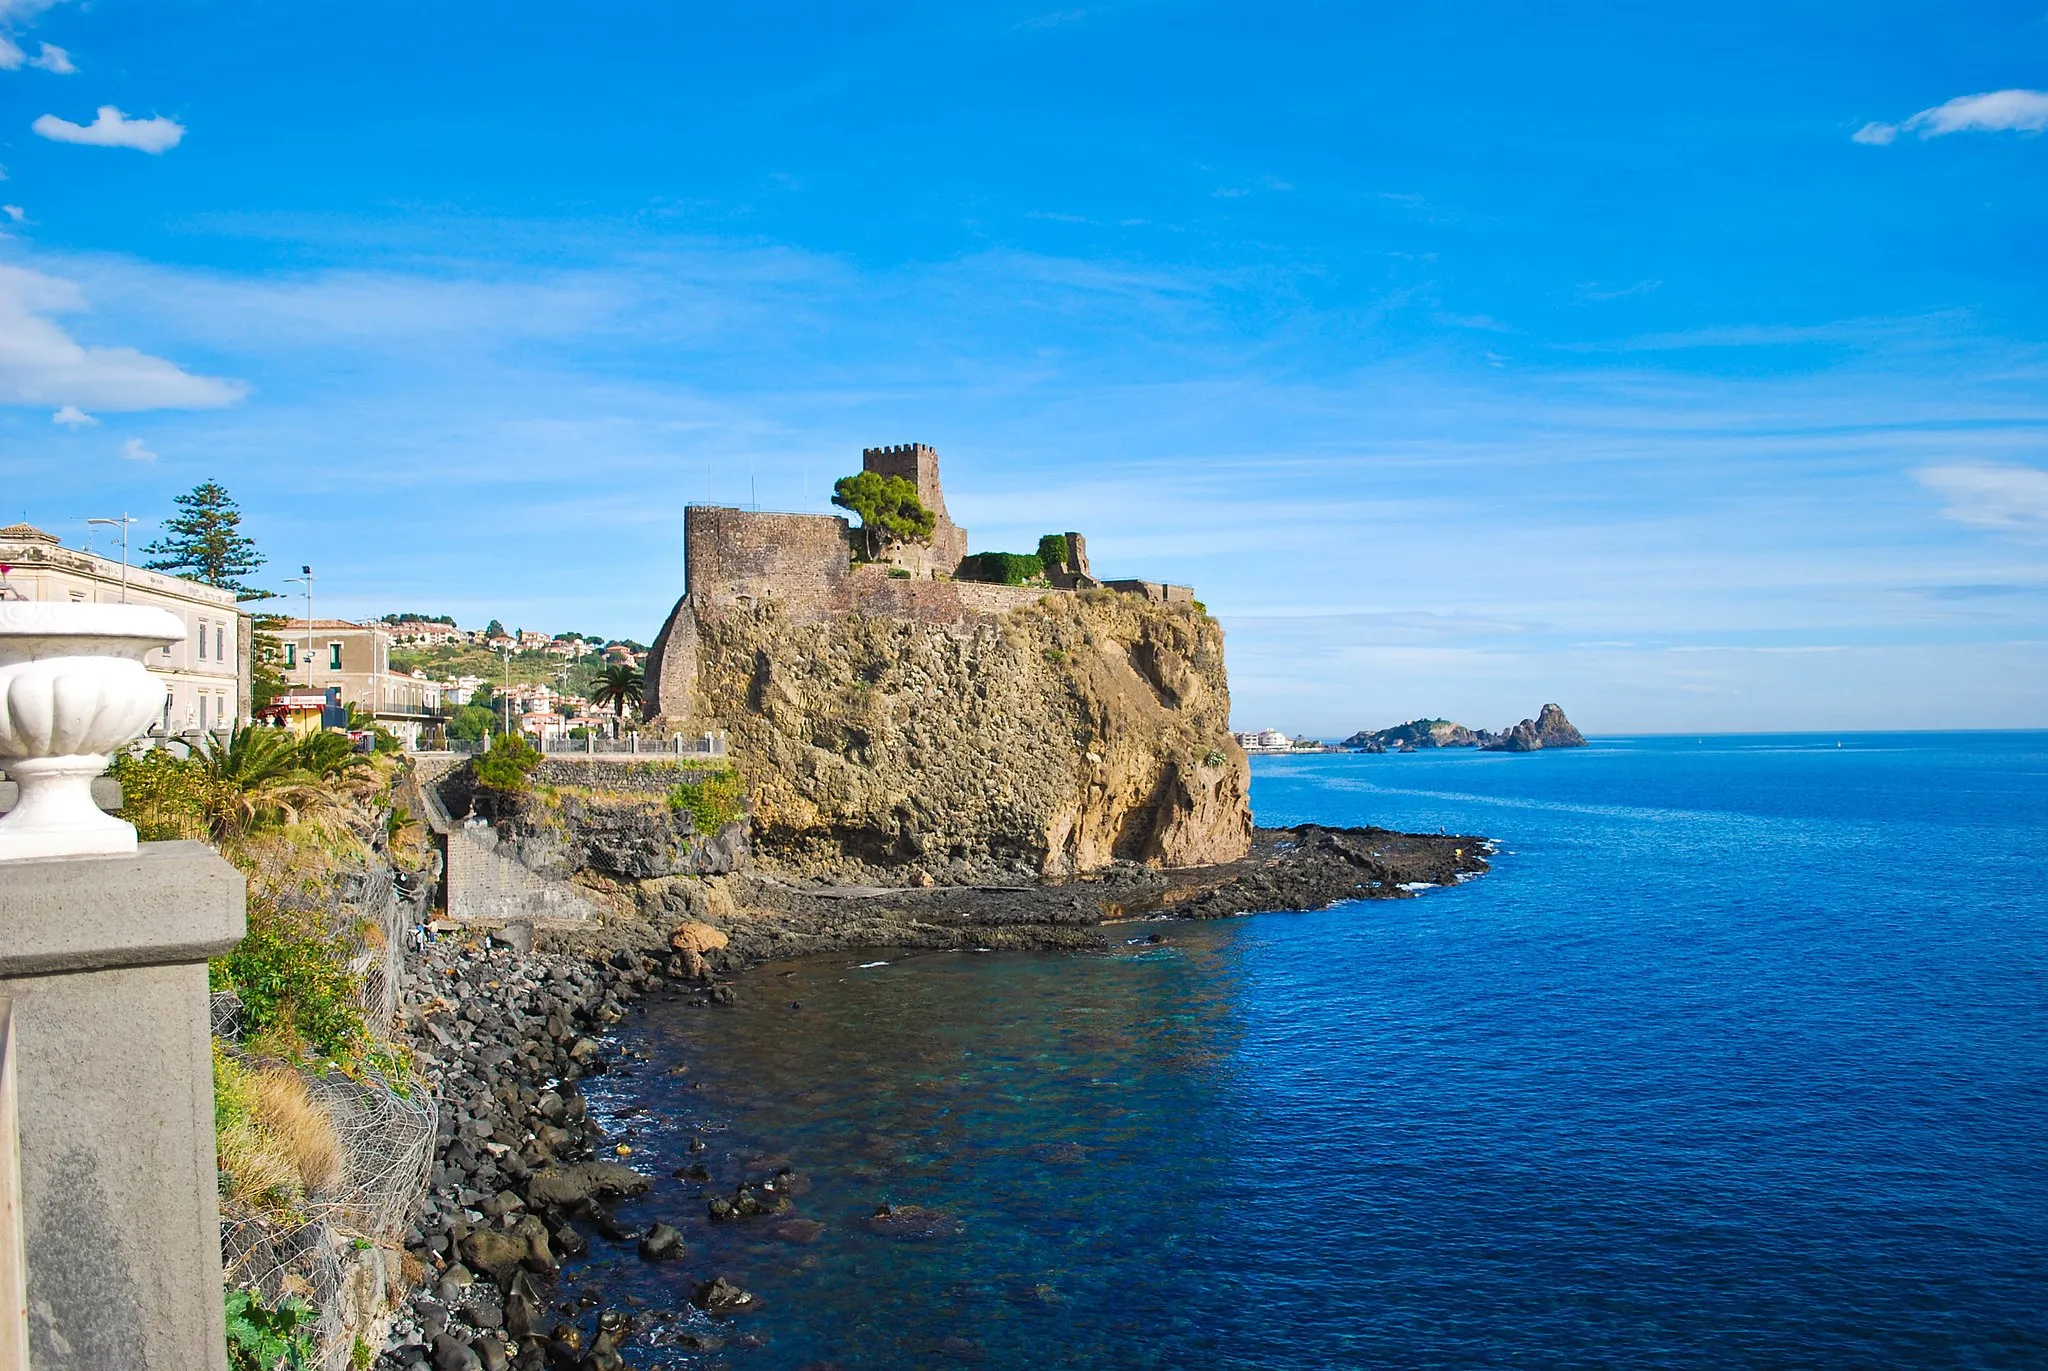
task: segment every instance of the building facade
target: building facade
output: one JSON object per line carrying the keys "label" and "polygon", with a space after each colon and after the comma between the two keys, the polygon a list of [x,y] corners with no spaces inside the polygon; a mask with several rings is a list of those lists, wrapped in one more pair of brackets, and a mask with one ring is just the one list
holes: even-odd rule
{"label": "building facade", "polygon": [[373,718],[411,749],[439,742],[444,714],[442,684],[420,676],[392,671],[388,660],[393,636],[381,626],[359,624],[343,620],[286,619],[273,631],[283,653],[282,670],[288,680],[317,691],[339,686],[342,702]]}
{"label": "building facade", "polygon": [[234,592],[162,573],[129,566],[89,552],[65,548],[56,536],[24,523],[0,528],[0,598],[55,602],[146,604],[173,612],[186,624],[186,641],[147,654],[145,666],[167,686],[164,714],[150,729],[150,736],[160,737],[224,731],[247,721],[250,715],[250,616],[238,605]]}

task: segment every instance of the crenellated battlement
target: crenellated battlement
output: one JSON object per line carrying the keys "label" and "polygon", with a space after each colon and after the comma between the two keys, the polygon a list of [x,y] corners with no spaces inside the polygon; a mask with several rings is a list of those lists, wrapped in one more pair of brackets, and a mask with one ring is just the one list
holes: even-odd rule
{"label": "crenellated battlement", "polygon": [[887,477],[897,477],[913,483],[921,503],[935,516],[935,527],[927,549],[903,546],[895,559],[921,577],[953,574],[968,551],[967,533],[952,522],[946,508],[936,450],[927,444],[914,442],[863,449],[863,469]]}

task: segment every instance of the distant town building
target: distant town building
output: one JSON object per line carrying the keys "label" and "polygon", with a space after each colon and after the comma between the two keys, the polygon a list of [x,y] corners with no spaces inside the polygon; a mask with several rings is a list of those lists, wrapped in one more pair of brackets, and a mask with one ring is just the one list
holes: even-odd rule
{"label": "distant town building", "polygon": [[1245,751],[1263,753],[1292,751],[1300,744],[1280,730],[1269,728],[1264,730],[1245,732],[1234,732],[1232,736]]}
{"label": "distant town building", "polygon": [[423,677],[396,672],[388,664],[392,637],[382,625],[365,625],[337,619],[323,620],[286,619],[274,630],[283,652],[283,672],[290,681],[320,691],[339,686],[341,703],[352,706],[395,734],[409,749],[438,741],[443,715],[443,685]]}
{"label": "distant town building", "polygon": [[248,720],[250,707],[249,614],[239,606],[234,593],[191,580],[129,566],[125,572],[119,562],[87,552],[65,548],[58,537],[24,522],[0,528],[0,599],[58,602],[144,604],[166,609],[184,621],[188,636],[183,643],[148,653],[144,664],[167,686],[163,716],[149,729],[152,737],[222,731]]}
{"label": "distant town building", "polygon": [[400,620],[383,625],[394,643],[406,645],[438,646],[450,643],[468,641],[469,635],[454,625],[420,620]]}

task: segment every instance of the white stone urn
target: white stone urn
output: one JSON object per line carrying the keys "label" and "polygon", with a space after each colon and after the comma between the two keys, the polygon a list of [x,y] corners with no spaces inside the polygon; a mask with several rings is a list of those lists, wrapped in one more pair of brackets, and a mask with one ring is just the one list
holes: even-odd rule
{"label": "white stone urn", "polygon": [[132,825],[102,812],[91,799],[90,782],[104,771],[112,754],[140,735],[162,714],[166,690],[141,662],[147,652],[186,637],[181,619],[165,610],[148,606],[0,601],[0,765],[20,788],[15,808],[0,819],[0,861],[136,853],[138,839]]}

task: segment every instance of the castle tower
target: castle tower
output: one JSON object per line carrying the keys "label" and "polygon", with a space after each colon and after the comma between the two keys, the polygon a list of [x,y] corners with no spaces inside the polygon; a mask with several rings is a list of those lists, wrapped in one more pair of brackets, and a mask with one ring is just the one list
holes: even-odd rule
{"label": "castle tower", "polygon": [[916,569],[951,575],[967,553],[967,533],[950,520],[944,503],[936,449],[921,443],[908,443],[890,446],[865,448],[863,452],[863,469],[884,476],[895,476],[912,482],[916,487],[919,500],[936,518],[930,546],[929,566]]}

